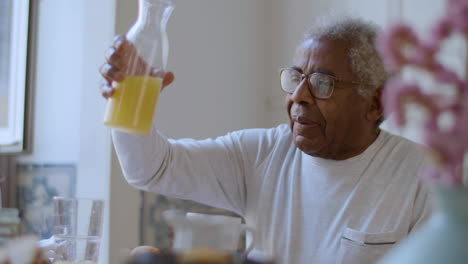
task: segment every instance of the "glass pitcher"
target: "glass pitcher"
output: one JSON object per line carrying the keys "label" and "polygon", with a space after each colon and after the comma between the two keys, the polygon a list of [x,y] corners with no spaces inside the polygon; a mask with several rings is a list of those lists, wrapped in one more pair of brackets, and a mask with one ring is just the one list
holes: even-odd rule
{"label": "glass pitcher", "polygon": [[250,243],[246,247],[244,254],[245,257],[254,247],[254,230],[241,222],[240,218],[236,218],[218,215],[210,215],[204,214],[188,213],[178,210],[168,210],[163,213],[164,220],[173,228],[174,233],[173,250],[177,252],[186,252],[194,249],[203,248],[213,249],[230,253],[236,252],[241,234],[246,232],[250,233]]}
{"label": "glass pitcher", "polygon": [[124,132],[136,134],[148,134],[151,129],[156,105],[162,85],[163,77],[166,67],[169,47],[166,30],[167,23],[174,6],[170,0],[139,0],[139,11],[137,20],[126,35],[127,40],[131,43],[130,47],[126,47],[125,52],[127,62],[124,69],[125,75],[125,79],[121,82],[111,84],[115,89],[114,93],[107,103],[104,119],[105,125]]}

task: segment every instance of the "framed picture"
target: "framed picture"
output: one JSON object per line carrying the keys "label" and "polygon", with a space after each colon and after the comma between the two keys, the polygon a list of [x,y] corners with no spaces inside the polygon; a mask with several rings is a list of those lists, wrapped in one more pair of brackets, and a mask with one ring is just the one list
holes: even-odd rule
{"label": "framed picture", "polygon": [[18,206],[21,212],[22,222],[22,233],[33,234],[43,239],[48,238],[52,235],[53,211],[53,197],[58,196],[75,197],[76,175],[76,169],[75,165],[39,164],[20,164],[17,166]]}
{"label": "framed picture", "polygon": [[27,143],[29,123],[30,99],[31,94],[28,90],[30,79],[28,69],[28,60],[32,59],[30,52],[33,30],[31,22],[34,15],[32,3],[38,1],[22,0],[1,0],[0,3],[0,153],[16,153],[25,151],[27,148]]}

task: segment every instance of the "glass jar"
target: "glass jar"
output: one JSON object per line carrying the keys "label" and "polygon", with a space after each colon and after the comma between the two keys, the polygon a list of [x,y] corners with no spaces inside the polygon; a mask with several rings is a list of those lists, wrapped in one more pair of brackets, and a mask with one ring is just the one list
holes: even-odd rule
{"label": "glass jar", "polygon": [[104,119],[105,125],[124,132],[136,134],[148,134],[151,129],[156,106],[162,85],[164,73],[166,69],[169,46],[166,30],[167,23],[174,6],[171,0],[139,0],[139,10],[137,19],[126,35],[129,45],[125,49],[125,59],[126,63],[124,71],[125,75],[124,81],[112,84],[115,89],[114,95],[108,100]]}

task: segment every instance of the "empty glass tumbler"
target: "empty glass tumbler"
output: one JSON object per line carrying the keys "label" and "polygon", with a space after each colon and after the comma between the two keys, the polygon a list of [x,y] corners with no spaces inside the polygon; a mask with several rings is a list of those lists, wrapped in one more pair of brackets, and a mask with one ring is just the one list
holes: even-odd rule
{"label": "empty glass tumbler", "polygon": [[107,103],[104,120],[105,125],[127,133],[140,134],[148,134],[151,129],[156,105],[162,85],[163,77],[166,67],[169,47],[166,30],[167,23],[174,6],[170,0],[139,0],[139,11],[137,20],[125,36],[130,43],[130,47],[125,47],[125,69],[119,69],[125,71],[125,79],[121,82],[111,84],[115,89],[114,93]]}
{"label": "empty glass tumbler", "polygon": [[53,234],[56,244],[55,255],[53,258],[53,263],[97,263],[99,255],[100,243],[102,231],[104,200],[83,199],[60,197],[54,197],[54,215]]}

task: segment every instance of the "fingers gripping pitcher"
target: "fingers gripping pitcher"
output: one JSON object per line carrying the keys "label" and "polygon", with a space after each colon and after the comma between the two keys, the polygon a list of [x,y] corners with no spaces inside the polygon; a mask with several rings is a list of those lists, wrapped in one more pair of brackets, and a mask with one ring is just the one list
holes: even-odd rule
{"label": "fingers gripping pitcher", "polygon": [[125,76],[122,82],[113,82],[112,85],[115,89],[114,93],[107,103],[104,120],[105,125],[127,133],[140,134],[149,134],[151,128],[156,105],[162,85],[167,59],[169,46],[166,31],[167,22],[174,7],[171,0],[139,0],[139,11],[137,20],[125,36],[128,40],[117,48],[122,50],[123,57],[119,58],[119,62],[116,66]]}

